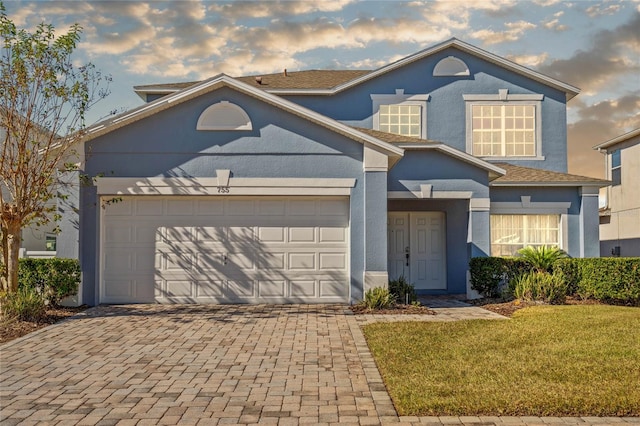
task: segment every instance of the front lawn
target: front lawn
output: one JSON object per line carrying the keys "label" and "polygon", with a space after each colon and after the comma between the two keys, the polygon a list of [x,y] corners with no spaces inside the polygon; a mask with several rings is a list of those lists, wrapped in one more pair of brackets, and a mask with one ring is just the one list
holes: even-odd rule
{"label": "front lawn", "polygon": [[597,305],[578,306],[538,306],[523,309],[515,313],[510,321],[477,320],[441,323],[431,322],[375,323],[364,327],[365,336],[391,396],[400,415],[444,415],[635,416],[640,415],[640,308]]}

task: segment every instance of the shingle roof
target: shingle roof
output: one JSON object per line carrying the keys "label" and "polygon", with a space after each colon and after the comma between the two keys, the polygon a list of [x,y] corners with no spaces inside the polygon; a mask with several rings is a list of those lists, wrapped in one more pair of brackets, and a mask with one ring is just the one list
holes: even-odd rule
{"label": "shingle roof", "polygon": [[498,178],[491,182],[491,186],[511,185],[530,186],[534,185],[549,186],[606,186],[611,183],[606,180],[595,178],[569,174],[546,170],[514,165],[506,163],[493,163],[508,172],[503,176]]}
{"label": "shingle roof", "polygon": [[394,144],[403,143],[433,144],[438,142],[433,141],[419,138],[415,137],[411,137],[394,134],[376,130],[371,129],[352,126],[355,129],[363,133],[367,134],[385,142]]}
{"label": "shingle roof", "polygon": [[[288,72],[285,76],[284,72],[278,73],[238,77],[234,77],[238,80],[250,85],[264,90],[277,89],[329,89],[371,72],[368,70],[308,70],[304,71]],[[135,86],[134,90],[138,92],[143,91],[148,91],[171,92],[189,87],[200,82],[192,82],[172,83]],[[261,79],[261,84],[257,82],[257,78]]]}

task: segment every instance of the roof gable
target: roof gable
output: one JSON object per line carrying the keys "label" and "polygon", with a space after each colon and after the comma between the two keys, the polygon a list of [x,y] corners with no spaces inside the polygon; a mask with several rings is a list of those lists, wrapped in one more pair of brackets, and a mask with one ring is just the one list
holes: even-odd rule
{"label": "roof gable", "polygon": [[[452,47],[548,86],[565,93],[567,101],[571,99],[579,93],[581,89],[530,69],[455,38],[443,42],[372,71],[354,70],[315,70],[262,75],[262,84],[257,83],[256,76],[240,77],[236,79],[255,87],[280,95],[331,95],[348,89],[394,70]],[[142,97],[147,93],[165,94],[185,87],[193,83],[177,83],[142,86],[137,86],[133,89]]]}
{"label": "roof gable", "polygon": [[402,149],[350,127],[330,118],[273,94],[258,89],[224,74],[221,74],[171,94],[107,120],[95,124],[86,129],[83,143],[109,133],[123,127],[187,101],[223,87],[227,87],[253,97],[271,105],[289,112],[363,144],[370,146],[390,157],[390,164],[397,162],[401,157],[403,153]]}

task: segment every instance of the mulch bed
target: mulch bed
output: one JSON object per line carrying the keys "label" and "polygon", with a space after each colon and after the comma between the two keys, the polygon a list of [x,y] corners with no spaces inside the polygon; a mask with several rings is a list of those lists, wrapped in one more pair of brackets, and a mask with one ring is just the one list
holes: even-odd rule
{"label": "mulch bed", "polygon": [[13,321],[8,321],[3,318],[0,321],[0,344],[10,341],[23,336],[77,314],[87,309],[89,307],[84,305],[79,307],[51,307],[47,309],[46,317],[42,321],[38,322],[21,321],[17,320]]}
{"label": "mulch bed", "polygon": [[350,307],[351,311],[356,315],[369,314],[393,314],[402,315],[404,314],[433,315],[437,314],[434,311],[429,309],[425,306],[421,306],[401,304],[397,304],[387,309],[374,309],[376,310],[369,309],[361,305],[354,305]]}
{"label": "mulch bed", "polygon": [[[523,308],[539,305],[545,303],[539,302],[526,302],[513,300],[511,301],[506,301],[503,299],[497,299],[486,298],[482,299],[470,300],[466,302],[505,316],[510,317],[517,311]],[[567,297],[564,305],[592,305],[605,304],[595,300],[588,299],[586,300],[574,297]]]}

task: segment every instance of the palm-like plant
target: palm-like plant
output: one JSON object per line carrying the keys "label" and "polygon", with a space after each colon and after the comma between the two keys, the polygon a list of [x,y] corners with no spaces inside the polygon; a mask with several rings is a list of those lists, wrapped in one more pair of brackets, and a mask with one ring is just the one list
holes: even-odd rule
{"label": "palm-like plant", "polygon": [[539,247],[528,246],[518,250],[518,255],[531,265],[532,269],[537,272],[552,272],[553,264],[559,259],[568,257],[568,255],[562,250],[557,247],[538,246]]}

